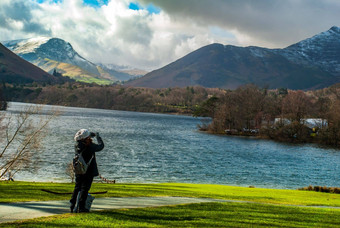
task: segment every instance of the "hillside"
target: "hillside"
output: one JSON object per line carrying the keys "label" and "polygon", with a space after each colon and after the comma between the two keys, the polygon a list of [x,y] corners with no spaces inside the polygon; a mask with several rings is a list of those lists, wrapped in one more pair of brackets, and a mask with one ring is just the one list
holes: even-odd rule
{"label": "hillside", "polygon": [[279,50],[279,52],[290,60],[296,62],[300,64],[309,65],[315,65],[321,69],[326,71],[336,76],[340,76],[340,28],[335,26],[327,31],[321,33],[316,35],[311,38],[302,41],[296,44],[294,44],[282,50]]}
{"label": "hillside", "polygon": [[52,82],[50,83],[61,81],[62,79],[53,76],[44,71],[23,59],[18,56],[1,44],[0,45],[0,80],[4,82],[15,83],[30,83],[34,81],[39,82]]}
{"label": "hillside", "polygon": [[133,81],[126,83],[127,86],[133,86],[157,88],[193,86],[198,85],[205,87],[216,87],[230,89],[234,89],[241,85],[250,83],[271,88],[277,88],[284,87],[292,89],[307,89],[324,88],[340,81],[340,42],[340,29],[337,27],[333,27],[328,31],[320,34],[283,49],[271,49],[256,47],[239,47],[230,45],[212,44],[201,48],[164,67],[149,73],[142,77]]}
{"label": "hillside", "polygon": [[139,69],[123,67],[112,64],[98,64],[98,67],[109,74],[110,75],[114,75],[114,77],[120,81],[127,81],[133,79],[137,77],[140,77],[146,74],[148,72]]}
{"label": "hillside", "polygon": [[9,41],[2,42],[5,46],[24,59],[39,67],[47,72],[52,73],[54,69],[66,76],[76,80],[89,83],[94,82],[98,84],[111,84],[118,81],[128,80],[136,76],[121,72],[107,69],[103,66],[92,63],[81,56],[74,50],[71,44],[59,38],[43,37],[37,37],[35,38]]}

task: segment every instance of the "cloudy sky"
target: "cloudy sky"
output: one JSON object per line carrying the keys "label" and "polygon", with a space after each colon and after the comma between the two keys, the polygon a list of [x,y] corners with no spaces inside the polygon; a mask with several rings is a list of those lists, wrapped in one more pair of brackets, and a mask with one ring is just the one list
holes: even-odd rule
{"label": "cloudy sky", "polygon": [[161,67],[201,47],[215,42],[240,46],[259,46],[271,48],[282,48],[326,30],[333,26],[340,26],[340,0],[335,0],[0,0],[0,41],[45,36],[58,37],[71,43],[78,53],[92,62],[111,63],[122,65],[128,65],[149,70]]}

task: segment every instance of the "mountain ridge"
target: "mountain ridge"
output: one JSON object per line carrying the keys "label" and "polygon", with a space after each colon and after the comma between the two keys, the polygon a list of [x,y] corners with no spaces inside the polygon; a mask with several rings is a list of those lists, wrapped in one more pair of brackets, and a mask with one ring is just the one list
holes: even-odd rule
{"label": "mountain ridge", "polygon": [[21,83],[42,82],[46,82],[50,83],[59,82],[67,80],[66,78],[62,78],[56,77],[44,71],[38,67],[23,59],[17,55],[0,43],[0,79],[2,82],[15,83]]}
{"label": "mountain ridge", "polygon": [[76,52],[70,43],[55,37],[35,37],[35,38],[15,40],[6,41],[2,42],[5,46],[21,57],[46,71],[52,73],[54,69],[63,74],[64,75],[79,81],[88,82],[94,82],[98,84],[111,84],[115,82],[129,80],[135,76],[124,72],[120,72],[113,70],[106,69],[104,66],[93,63],[87,60]]}
{"label": "mountain ridge", "polygon": [[[153,71],[138,79],[129,82],[124,85],[128,86],[147,87],[156,88],[177,87],[192,86],[215,87],[227,89],[234,89],[242,85],[251,83],[260,86],[272,88],[277,88],[284,87],[292,89],[314,89],[326,87],[340,81],[340,28],[334,26],[327,31],[306,39],[282,49],[272,49],[253,46],[241,47],[230,45],[216,44],[211,44],[198,49],[179,59],[159,69]],[[323,53],[328,53],[324,57]]]}
{"label": "mountain ridge", "polygon": [[[339,53],[340,49],[340,27],[333,26],[328,30],[324,32],[318,34],[310,38],[301,41],[295,44],[289,46],[283,49],[283,54],[288,58],[293,61],[297,61],[303,64],[315,64],[321,68],[329,72],[340,75],[340,61],[339,56],[335,56],[336,53]],[[332,47],[331,49],[328,47]]]}

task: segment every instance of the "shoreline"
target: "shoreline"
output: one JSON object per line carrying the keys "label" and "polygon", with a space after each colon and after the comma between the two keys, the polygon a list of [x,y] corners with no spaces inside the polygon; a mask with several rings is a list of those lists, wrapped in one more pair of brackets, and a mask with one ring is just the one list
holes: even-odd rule
{"label": "shoreline", "polygon": [[[261,187],[256,187],[256,185],[243,185],[245,186],[239,185],[226,184],[210,183],[186,182],[135,182],[137,183],[129,182],[124,182],[106,183],[102,181],[95,181],[92,183],[107,185],[105,184],[112,185],[164,185],[170,185],[174,184],[187,185],[192,185],[221,186],[229,187],[242,188],[253,188],[262,189],[283,190],[307,190],[301,188],[308,188],[308,186],[306,187],[302,187],[297,189],[289,188],[283,188]],[[24,183],[45,184],[43,183],[52,184],[66,184],[66,185],[70,184],[74,185],[76,183],[72,182],[68,182],[46,181],[38,181],[16,180],[0,180],[0,183],[13,183],[17,184]],[[328,188],[336,188],[338,187],[326,187]],[[322,186],[322,188],[327,188],[325,187],[327,186]],[[317,187],[319,186],[314,186]]]}
{"label": "shoreline", "polygon": [[[333,187],[321,186],[316,185],[314,186],[310,185],[304,187],[302,186],[298,188],[281,188],[265,187],[261,187],[263,186],[258,187],[255,185],[243,185],[245,186],[239,185],[226,184],[208,183],[197,183],[191,182],[193,183],[183,182],[146,182],[126,183],[128,182],[122,183],[117,182],[113,183],[106,183],[102,181],[93,181],[93,183],[101,185],[174,185],[178,184],[182,185],[213,186],[221,186],[235,188],[239,188],[260,189],[275,190],[279,190],[295,191],[293,190],[302,191],[308,191],[321,192],[335,194],[340,194],[340,187],[331,186]],[[74,182],[67,182],[45,181],[38,181],[16,180],[0,180],[0,184],[5,184],[3,183],[10,184],[10,183],[17,184],[23,183],[25,184],[29,183],[34,184],[50,184],[74,185]]]}
{"label": "shoreline", "polygon": [[[116,111],[129,112],[142,113],[159,114],[168,115],[194,117],[193,115],[189,113],[173,112],[156,112],[138,111],[131,110],[117,109],[98,108],[89,107],[77,106],[72,106],[56,104],[51,104],[37,103],[23,102],[13,101],[9,101],[8,104],[8,109],[4,112],[11,109],[11,103],[14,103],[28,105],[35,105],[39,106],[40,105],[44,107],[50,107],[54,106],[62,108],[77,108],[90,109],[97,110]],[[205,117],[200,117],[203,118],[207,118]]]}
{"label": "shoreline", "polygon": [[281,140],[268,137],[270,136],[265,135],[261,135],[260,133],[256,135],[257,134],[234,134],[220,133],[216,133],[208,130],[204,130],[198,129],[199,132],[208,134],[221,136],[232,137],[248,138],[252,138],[260,140],[264,140],[273,141],[279,143],[287,144],[292,145],[314,145],[321,148],[330,149],[335,149],[340,151],[340,147],[339,146],[324,144],[317,141],[309,141],[303,142],[305,141],[301,141],[295,140],[297,141],[291,140]]}

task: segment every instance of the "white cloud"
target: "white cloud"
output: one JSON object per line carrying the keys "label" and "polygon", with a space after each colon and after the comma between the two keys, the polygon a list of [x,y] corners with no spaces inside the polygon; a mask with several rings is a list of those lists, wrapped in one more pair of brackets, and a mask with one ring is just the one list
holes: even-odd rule
{"label": "white cloud", "polygon": [[[129,9],[129,0],[119,0],[111,1],[106,5],[96,8],[84,5],[81,0],[65,0],[57,3],[50,1],[39,4],[31,0],[19,0],[9,1],[0,2],[0,11],[6,20],[0,20],[0,40],[27,38],[37,36],[49,36],[58,37],[70,42],[79,53],[91,61],[127,65],[143,68],[152,69],[162,66],[202,46],[214,42],[215,38],[210,37],[207,29],[179,20],[172,20],[166,13],[150,14],[146,9],[136,10]],[[23,11],[15,15],[9,13],[19,7]]]}
{"label": "white cloud", "polygon": [[61,38],[71,43],[80,54],[91,61],[95,62],[112,63],[150,69],[161,67],[205,45],[215,42],[243,46],[254,45],[270,47],[283,47],[323,31],[340,22],[340,4],[338,0],[255,0],[215,0],[211,1],[201,0],[137,0],[143,6],[153,5],[160,8],[161,12],[156,14],[148,12],[147,9],[133,10],[129,9],[130,0],[112,0],[97,7],[93,7],[83,4],[82,0],[47,1],[40,4],[33,0],[0,0],[0,40],[7,40],[25,38],[37,36],[52,36]]}
{"label": "white cloud", "polygon": [[24,23],[22,21],[18,21],[11,18],[7,18],[9,19],[5,19],[6,23],[8,26],[8,28],[16,30],[22,30],[24,27]]}

